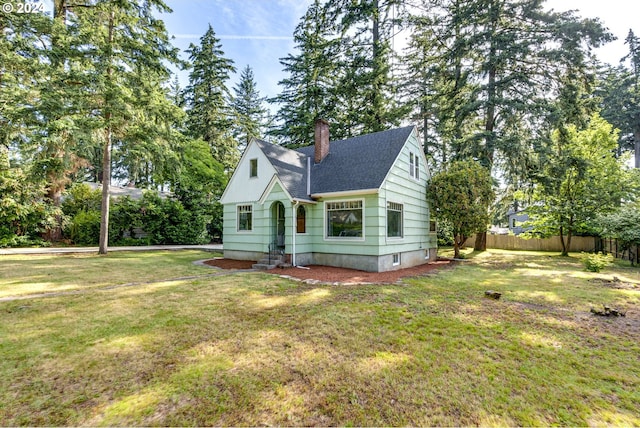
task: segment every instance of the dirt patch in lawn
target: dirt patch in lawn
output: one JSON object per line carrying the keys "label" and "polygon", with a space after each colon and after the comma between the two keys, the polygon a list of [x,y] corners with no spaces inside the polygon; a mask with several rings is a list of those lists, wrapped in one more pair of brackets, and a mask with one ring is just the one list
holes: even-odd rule
{"label": "dirt patch in lawn", "polygon": [[614,276],[611,280],[607,279],[599,278],[595,278],[588,281],[590,282],[600,284],[604,286],[616,289],[636,289],[640,288],[637,284],[621,281],[618,277]]}
{"label": "dirt patch in lawn", "polygon": [[[425,275],[439,269],[451,266],[453,262],[449,260],[438,260],[438,261],[400,270],[385,272],[369,272],[344,268],[315,265],[310,265],[303,268],[299,267],[279,268],[263,272],[267,273],[287,276],[303,280],[308,280],[326,283],[341,283],[348,284],[371,283],[396,283],[400,278]],[[250,269],[255,262],[224,259],[213,259],[203,262],[208,265],[224,269]]]}
{"label": "dirt patch in lawn", "polygon": [[224,269],[236,270],[241,269],[252,269],[252,265],[257,263],[256,261],[236,260],[227,259],[221,258],[216,258],[202,262],[207,265]]}

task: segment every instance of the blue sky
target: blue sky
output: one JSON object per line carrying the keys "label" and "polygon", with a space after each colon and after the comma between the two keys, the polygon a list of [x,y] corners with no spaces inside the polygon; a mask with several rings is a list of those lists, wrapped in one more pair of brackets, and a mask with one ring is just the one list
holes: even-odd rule
{"label": "blue sky", "polygon": [[[252,67],[261,95],[271,97],[276,95],[279,91],[277,83],[284,77],[279,59],[292,52],[294,48],[293,31],[312,0],[166,0],[174,13],[162,16],[170,34],[174,36],[173,44],[183,52],[191,43],[198,44],[200,38],[211,24],[222,45],[225,56],[233,60],[237,69],[237,75],[247,64]],[[188,73],[182,72],[179,77],[183,88],[187,83]],[[238,77],[233,75],[230,89],[236,82]]]}

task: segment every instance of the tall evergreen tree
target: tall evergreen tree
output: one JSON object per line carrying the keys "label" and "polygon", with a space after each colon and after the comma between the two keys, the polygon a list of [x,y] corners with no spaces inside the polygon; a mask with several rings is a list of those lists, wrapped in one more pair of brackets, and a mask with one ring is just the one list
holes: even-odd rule
{"label": "tall evergreen tree", "polygon": [[324,3],[316,0],[308,9],[294,33],[294,37],[299,54],[286,56],[281,62],[289,76],[281,81],[282,93],[271,101],[281,104],[277,117],[278,125],[271,134],[285,138],[294,145],[309,144],[313,138],[313,124],[316,118],[321,117],[332,123],[331,132],[333,138],[344,138],[368,132],[376,132],[398,124],[404,112],[397,102],[396,86],[392,74],[392,39],[397,21],[394,15],[401,2],[397,0],[366,0],[355,2],[347,0],[331,0]]}
{"label": "tall evergreen tree", "polygon": [[[635,167],[640,169],[640,37],[636,36],[631,29],[624,42],[628,45],[629,53],[621,61],[620,65],[616,67],[605,67],[601,74],[601,78],[598,92],[602,99],[602,114],[608,121],[621,130],[619,145],[619,150],[628,149],[634,151]],[[629,67],[623,63],[628,60]]]}
{"label": "tall evergreen tree", "polygon": [[[280,105],[276,118],[276,124],[270,131],[270,135],[283,139],[289,144],[300,146],[312,144],[315,119],[320,117],[332,122],[335,117],[336,101],[335,96],[336,76],[338,69],[335,59],[339,51],[340,41],[331,33],[332,23],[325,13],[319,0],[315,0],[294,31],[294,40],[299,54],[290,54],[279,60],[288,76],[279,82],[283,92],[269,101]],[[332,135],[340,137],[340,133],[332,128]]]}
{"label": "tall evergreen tree", "polygon": [[102,206],[99,253],[106,254],[108,248],[109,194],[112,160],[112,148],[116,142],[125,150],[132,148],[134,144],[149,144],[170,136],[171,122],[166,120],[173,108],[160,84],[171,76],[165,62],[177,62],[176,48],[171,47],[164,23],[153,16],[154,11],[166,12],[171,10],[160,0],[124,0],[116,2],[103,0],[84,3],[85,8],[74,5],[74,18],[70,24],[76,33],[71,46],[84,56],[77,66],[81,68],[84,85],[87,120],[83,125],[94,130],[94,136],[100,142],[102,149]]}
{"label": "tall evergreen tree", "polygon": [[334,24],[334,31],[341,41],[340,55],[337,59],[340,70],[346,71],[339,74],[336,90],[340,114],[337,118],[337,123],[354,124],[343,132],[347,137],[361,133],[381,131],[398,124],[405,112],[398,103],[397,86],[394,82],[392,65],[393,57],[392,41],[400,21],[396,15],[403,2],[396,0],[364,0],[356,2],[348,0],[328,0],[324,7],[324,13]]}
{"label": "tall evergreen tree", "polygon": [[473,97],[477,91],[478,81],[474,73],[477,59],[469,40],[469,28],[465,21],[465,0],[452,0],[450,1],[425,1],[420,5],[414,5],[414,12],[408,17],[409,25],[413,30],[403,60],[406,68],[403,78],[402,94],[407,103],[412,118],[417,124],[423,135],[423,144],[426,155],[443,165],[450,160],[463,159],[469,155],[466,151],[465,139],[473,135],[473,125],[477,117],[477,101]]}
{"label": "tall evergreen tree", "polygon": [[265,127],[268,112],[264,105],[266,97],[261,97],[254,79],[253,69],[248,65],[241,71],[240,80],[234,88],[234,96],[232,102],[232,107],[234,115],[234,120],[233,131],[234,137],[238,140],[241,151],[249,143],[252,138],[256,138],[261,136]]}
{"label": "tall evergreen tree", "polygon": [[[587,61],[589,49],[610,38],[597,20],[580,20],[570,13],[545,12],[541,0],[481,0],[434,2],[426,0],[421,3],[436,24],[428,29],[434,36],[429,38],[414,36],[413,54],[424,51],[427,55],[415,56],[411,67],[430,71],[433,92],[427,100],[432,99],[439,135],[453,152],[449,157],[470,157],[479,160],[490,172],[499,167],[503,176],[512,181],[517,181],[531,173],[533,148],[542,134],[549,134],[542,129],[553,119],[553,105],[550,101],[550,95],[568,89],[567,82],[588,77]],[[479,234],[475,249],[485,249],[484,234]],[[426,31],[424,24],[419,30]]]}
{"label": "tall evergreen tree", "polygon": [[210,145],[214,158],[225,166],[226,170],[232,170],[235,166],[239,157],[236,143],[231,136],[232,115],[229,105],[230,94],[226,85],[231,73],[235,72],[235,68],[231,59],[225,58],[220,41],[216,36],[210,24],[208,30],[200,39],[199,45],[191,44],[188,50],[191,69],[189,76],[189,83],[185,91],[187,106],[187,126],[192,137],[202,139]]}

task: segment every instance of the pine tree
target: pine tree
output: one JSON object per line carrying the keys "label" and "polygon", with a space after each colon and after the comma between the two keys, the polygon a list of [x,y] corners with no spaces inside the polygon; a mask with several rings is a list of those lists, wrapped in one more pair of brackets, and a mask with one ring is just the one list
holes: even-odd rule
{"label": "pine tree", "polygon": [[234,114],[233,136],[238,140],[241,151],[247,146],[251,139],[261,137],[265,127],[268,112],[263,104],[267,97],[260,97],[251,67],[248,65],[241,71],[240,80],[234,88],[234,96],[232,102],[232,107]]}
{"label": "pine tree", "polygon": [[225,57],[220,42],[210,24],[208,30],[201,38],[198,46],[191,44],[188,50],[191,69],[189,76],[189,83],[185,91],[187,106],[187,126],[192,137],[202,139],[210,145],[214,158],[225,166],[226,170],[234,170],[239,156],[237,146],[230,133],[232,122],[232,114],[229,105],[230,94],[226,85],[231,73],[235,72],[233,61]]}
{"label": "pine tree", "polygon": [[618,156],[622,155],[623,151],[629,150],[634,152],[636,168],[640,167],[638,159],[638,151],[635,147],[635,143],[640,141],[640,128],[634,132],[634,122],[640,122],[640,94],[634,96],[634,76],[626,66],[622,64],[614,67],[609,65],[603,66],[600,70],[596,93],[601,99],[602,116],[610,123],[621,130],[617,148]]}
{"label": "pine tree", "polygon": [[403,58],[406,68],[402,90],[412,117],[418,124],[424,138],[423,145],[426,154],[442,165],[450,160],[469,158],[467,139],[473,134],[473,123],[477,120],[478,114],[474,96],[477,91],[478,82],[475,77],[474,66],[478,60],[468,39],[468,28],[465,23],[466,2],[462,0],[446,1],[423,2],[421,14],[413,14],[408,17],[410,27],[413,29],[406,52]]}
{"label": "pine tree", "polygon": [[[4,28],[0,37],[3,42],[2,66],[9,73],[0,72],[0,103],[6,103],[2,110],[7,121],[6,126],[0,126],[0,139],[13,139],[22,159],[36,162],[29,168],[33,180],[47,179],[47,198],[55,207],[59,207],[62,193],[69,180],[69,176],[83,162],[73,153],[78,140],[73,137],[80,135],[74,126],[75,106],[74,96],[79,93],[70,82],[74,82],[74,69],[68,66],[67,59],[71,54],[67,48],[69,29],[66,23],[66,0],[55,0],[53,19],[41,13],[28,14],[4,13],[0,17],[0,28]],[[48,239],[55,240],[61,238],[61,217],[47,230]],[[12,98],[3,100],[6,95]]]}

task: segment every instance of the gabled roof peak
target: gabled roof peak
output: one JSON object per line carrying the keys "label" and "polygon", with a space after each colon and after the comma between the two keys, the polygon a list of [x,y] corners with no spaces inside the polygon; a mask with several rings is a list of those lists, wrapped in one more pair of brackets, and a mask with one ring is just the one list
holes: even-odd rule
{"label": "gabled roof peak", "polygon": [[[414,130],[413,125],[330,142],[330,151],[319,165],[313,162],[315,151],[314,145],[293,150],[256,139],[255,141],[276,170],[280,180],[293,199],[310,200],[313,194],[333,193],[375,189],[380,187],[407,140]],[[308,175],[307,158],[311,158],[311,169]],[[307,182],[310,174],[310,185],[311,196],[308,191]]]}

